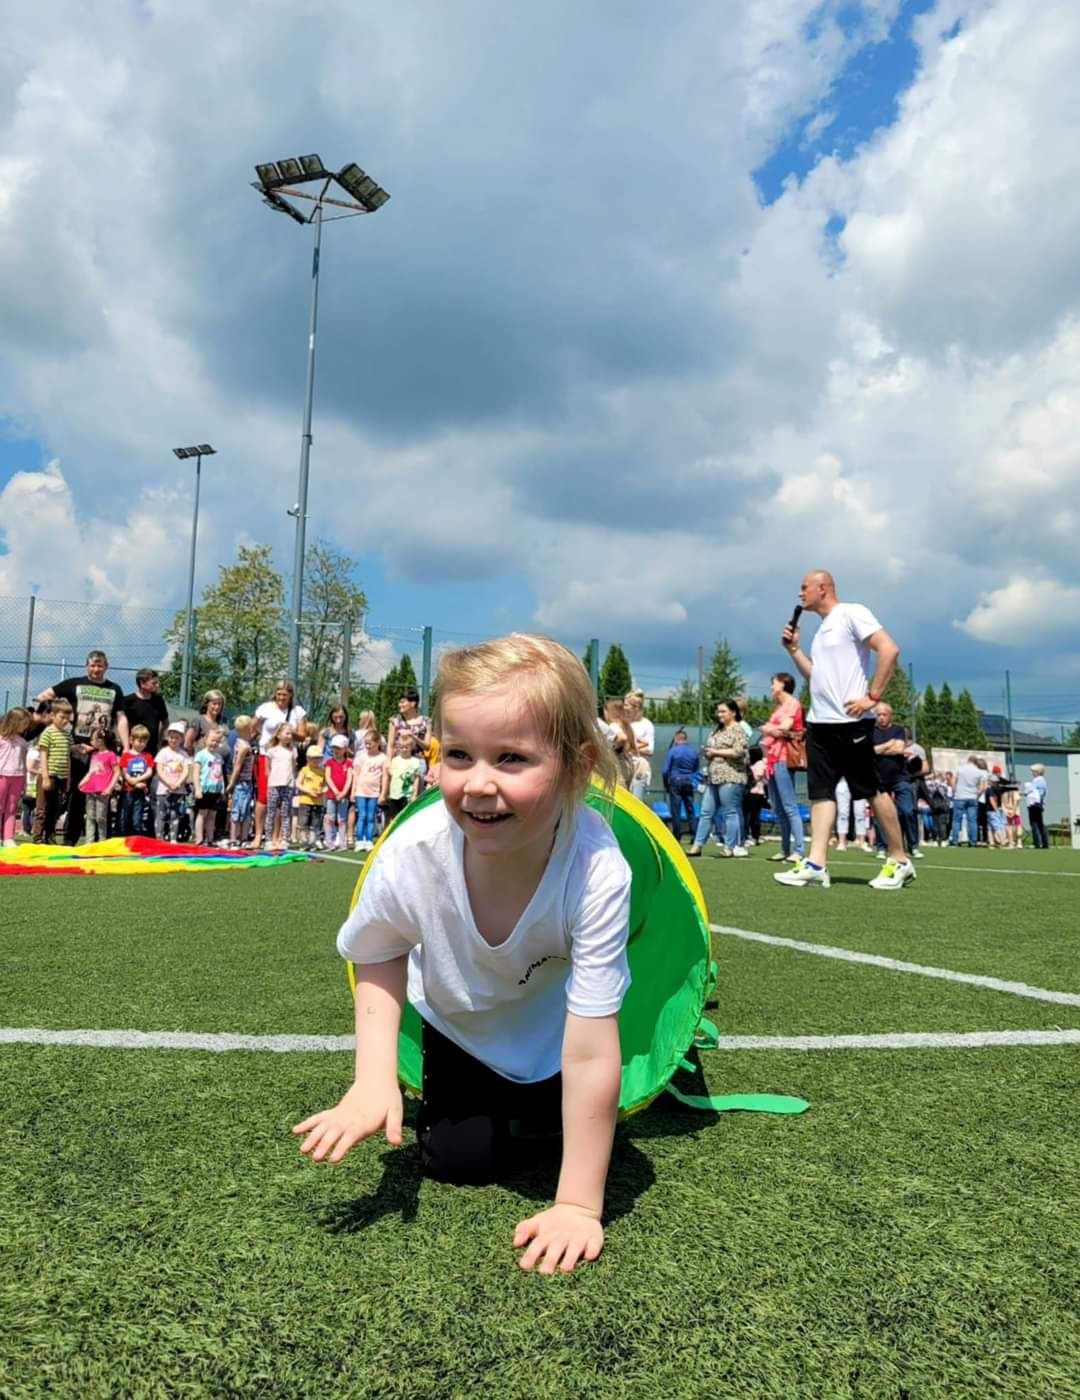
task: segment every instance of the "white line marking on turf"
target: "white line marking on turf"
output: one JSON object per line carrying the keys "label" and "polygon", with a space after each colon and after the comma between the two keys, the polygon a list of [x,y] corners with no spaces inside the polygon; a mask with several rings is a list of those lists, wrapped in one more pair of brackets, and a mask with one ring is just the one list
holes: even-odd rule
{"label": "white line marking on turf", "polygon": [[1015,982],[901,961],[882,956],[825,945],[820,945],[719,924],[709,924],[713,932],[796,951],[846,961],[866,964],[892,971],[903,972],[980,987],[986,989],[1056,1004],[1080,1007],[1080,994],[1053,991]]}
{"label": "white line marking on turf", "polygon": [[[276,1053],[344,1052],[354,1050],[353,1036],[281,1035],[248,1035],[224,1033],[184,1033],[125,1030],[49,1030],[37,1028],[0,1028],[0,1044],[22,1044],[72,1046],[82,1048],[192,1050],[218,1053],[262,1051]],[[821,1036],[721,1036],[718,1051],[747,1051],[770,1050],[797,1051],[891,1049],[895,1050],[1050,1046],[1064,1044],[1080,1044],[1080,1028],[1024,1031],[991,1031],[964,1033],[900,1033]]]}
{"label": "white line marking on turf", "polygon": [[1038,1046],[1068,1044],[1080,1044],[1080,1030],[993,1031],[962,1033],[903,1033],[802,1036],[790,1037],[740,1036],[722,1037],[716,1049],[722,1051],[790,1050],[795,1051],[838,1050],[879,1050],[989,1048],[997,1046]]}
{"label": "white line marking on turf", "polygon": [[[983,874],[1047,877],[1080,878],[1080,871],[1043,871],[991,866],[967,867],[929,863],[925,859],[916,869],[921,870],[944,870]],[[861,866],[868,871],[872,869],[868,861],[846,860],[830,860],[829,865]]]}
{"label": "white line marking on turf", "polygon": [[217,1052],[240,1051],[268,1051],[277,1053],[343,1051],[354,1049],[354,1036],[282,1035],[250,1035],[223,1033],[150,1032],[120,1029],[104,1030],[51,1030],[36,1028],[0,1028],[0,1044],[68,1045],[93,1048],[134,1049],[203,1050]]}

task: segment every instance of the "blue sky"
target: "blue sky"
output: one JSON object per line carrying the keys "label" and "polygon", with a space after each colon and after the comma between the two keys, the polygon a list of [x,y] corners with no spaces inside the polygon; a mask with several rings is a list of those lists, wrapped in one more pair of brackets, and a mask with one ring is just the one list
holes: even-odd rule
{"label": "blue sky", "polygon": [[[1075,119],[1080,21],[1058,0],[892,0],[715,7],[681,0],[662,14],[635,0],[611,19],[560,0],[529,16],[478,0],[384,8],[320,0],[301,16],[274,0],[256,34],[237,16],[117,8],[93,25],[74,0],[60,0],[0,55],[0,499],[0,593],[178,605],[185,591],[191,472],[172,461],[173,444],[210,439],[220,451],[205,474],[198,579],[205,584],[243,541],[267,541],[287,570],[300,433],[310,256],[307,234],[263,209],[248,185],[255,160],[315,149],[332,165],[356,157],[392,192],[376,217],[326,229],[308,530],[356,556],[375,627],[435,625],[444,638],[539,626],[582,648],[590,636],[622,641],[645,688],[659,692],[695,668],[697,646],[728,636],[757,684],[778,661],[772,639],[806,567],[832,565],[844,592],[877,608],[923,679],[967,684],[995,710],[1006,667],[1025,711],[1080,708],[1080,658],[1064,619],[1080,596],[1074,545],[1080,473],[1070,406],[1079,371]],[[59,533],[75,544],[58,562],[48,549]]]}

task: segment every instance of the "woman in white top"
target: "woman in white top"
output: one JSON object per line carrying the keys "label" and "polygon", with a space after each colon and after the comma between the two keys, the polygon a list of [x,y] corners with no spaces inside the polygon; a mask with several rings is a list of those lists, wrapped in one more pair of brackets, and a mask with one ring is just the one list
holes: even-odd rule
{"label": "woman in white top", "polygon": [[267,802],[267,777],[266,754],[274,735],[282,724],[289,724],[299,734],[306,716],[305,709],[296,703],[295,688],[290,680],[282,679],[275,687],[272,698],[257,708],[254,717],[261,725],[258,742],[259,751],[255,767],[256,789],[255,816],[255,829],[251,849],[261,849],[263,837]]}
{"label": "woman in white top", "polygon": [[651,781],[651,765],[648,761],[654,753],[655,743],[655,732],[653,723],[644,714],[644,691],[635,688],[624,697],[624,713],[635,737],[638,759],[635,776],[631,783],[631,790],[634,796],[644,801]]}

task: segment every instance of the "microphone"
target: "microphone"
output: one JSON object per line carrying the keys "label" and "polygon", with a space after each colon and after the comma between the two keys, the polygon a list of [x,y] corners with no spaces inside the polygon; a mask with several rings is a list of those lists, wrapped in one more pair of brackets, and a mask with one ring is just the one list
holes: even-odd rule
{"label": "microphone", "polygon": [[790,621],[788,625],[793,632],[798,624],[803,608],[802,604],[796,604]]}

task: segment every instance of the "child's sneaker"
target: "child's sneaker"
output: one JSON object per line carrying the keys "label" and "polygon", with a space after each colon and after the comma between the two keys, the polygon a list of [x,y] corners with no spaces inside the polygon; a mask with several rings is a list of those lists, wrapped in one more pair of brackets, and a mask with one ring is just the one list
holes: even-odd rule
{"label": "child's sneaker", "polygon": [[878,876],[868,882],[871,887],[878,889],[901,889],[906,882],[915,880],[916,872],[910,860],[899,862],[887,861]]}
{"label": "child's sneaker", "polygon": [[774,874],[774,880],[781,884],[796,887],[815,885],[828,889],[831,885],[831,879],[827,868],[815,866],[808,861],[802,859],[789,871]]}

